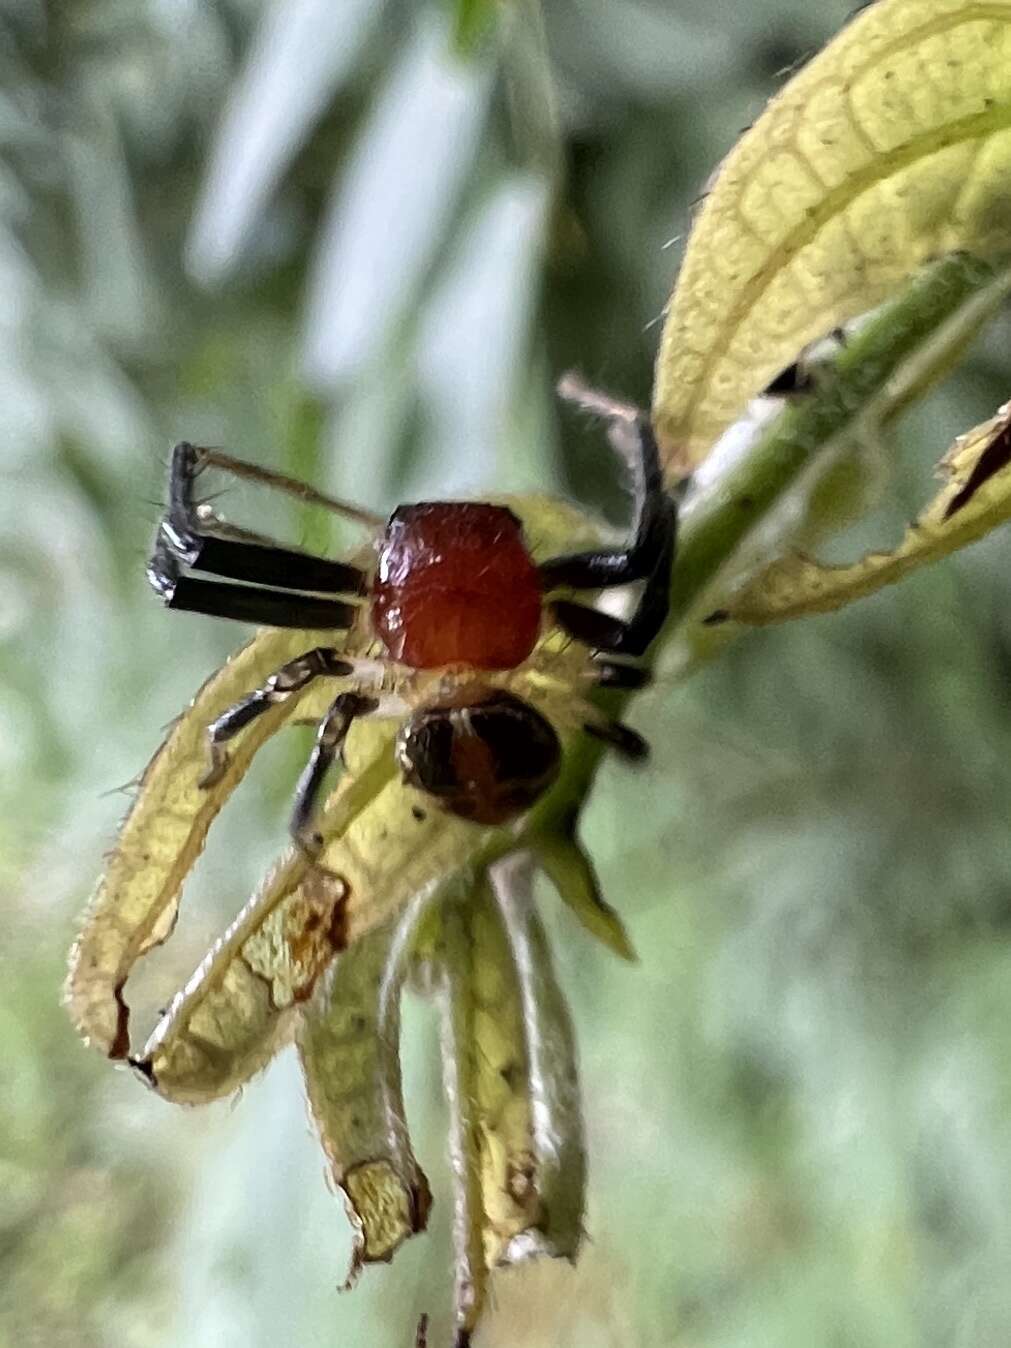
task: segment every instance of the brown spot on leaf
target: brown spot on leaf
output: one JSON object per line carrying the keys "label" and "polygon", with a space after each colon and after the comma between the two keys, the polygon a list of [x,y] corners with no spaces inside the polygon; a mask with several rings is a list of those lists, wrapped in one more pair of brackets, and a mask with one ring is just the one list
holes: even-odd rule
{"label": "brown spot on leaf", "polygon": [[510,1161],[507,1169],[506,1186],[511,1197],[518,1204],[524,1205],[533,1194],[536,1174],[536,1163],[534,1157],[527,1152]]}
{"label": "brown spot on leaf", "polygon": [[304,1002],[311,996],[319,977],[332,961],[347,945],[347,926],[346,907],[351,888],[343,877],[329,872],[319,872],[306,879],[266,921],[261,929],[251,934],[242,946],[241,957],[252,973],[269,984],[273,1006],[282,1011],[294,1002]]}
{"label": "brown spot on leaf", "polygon": [[942,520],[947,521],[966,506],[983,485],[999,472],[1011,463],[1011,426],[1004,426],[1000,431],[981,453],[964,484],[947,505]]}
{"label": "brown spot on leaf", "polygon": [[335,954],[347,949],[348,941],[348,930],[347,907],[351,891],[350,885],[345,882],[343,892],[334,904],[331,915],[328,937]]}
{"label": "brown spot on leaf", "polygon": [[412,1208],[411,1215],[413,1231],[417,1233],[425,1230],[432,1205],[432,1196],[426,1178],[421,1174],[418,1181],[411,1189],[411,1202]]}
{"label": "brown spot on leaf", "polygon": [[511,1091],[517,1091],[522,1083],[525,1075],[523,1065],[514,1060],[499,1069],[501,1077]]}
{"label": "brown spot on leaf", "polygon": [[117,1005],[117,1020],[116,1033],[108,1051],[108,1058],[118,1060],[124,1059],[129,1055],[130,1044],[128,1026],[130,1013],[122,994],[124,983],[120,982],[114,989],[114,994]]}

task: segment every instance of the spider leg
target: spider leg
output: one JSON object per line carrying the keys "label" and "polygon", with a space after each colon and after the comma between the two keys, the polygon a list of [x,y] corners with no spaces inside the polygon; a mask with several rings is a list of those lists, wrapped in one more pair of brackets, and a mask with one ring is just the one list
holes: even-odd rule
{"label": "spider leg", "polygon": [[[647,758],[650,752],[648,742],[637,732],[622,722],[608,717],[606,713],[589,701],[579,698],[575,703],[575,709],[580,718],[582,730],[592,737],[601,741],[629,761],[638,762]],[[568,705],[569,710],[573,709],[571,699]]]}
{"label": "spider leg", "polygon": [[635,479],[636,504],[632,540],[626,548],[618,550],[599,550],[568,554],[548,561],[541,566],[540,573],[546,590],[561,586],[594,589],[622,585],[649,578],[657,570],[658,554],[666,548],[673,554],[676,532],[676,504],[666,491],[656,442],[646,413],[637,412],[631,420],[624,417],[613,422],[608,434],[623,457],[630,436],[635,451],[632,456]]}
{"label": "spider leg", "polygon": [[619,721],[595,720],[584,723],[583,729],[586,733],[601,741],[616,751],[623,757],[631,761],[641,761],[648,757],[650,751],[648,743],[641,735],[630,727]]}
{"label": "spider leg", "polygon": [[295,801],[290,823],[290,830],[296,843],[312,857],[318,855],[323,843],[322,835],[312,830],[312,819],[323,780],[343,746],[353,721],[376,710],[379,704],[376,698],[352,692],[345,692],[338,695],[320,724],[313,750],[296,786]]}
{"label": "spider leg", "polygon": [[209,787],[219,780],[229,760],[222,746],[263,713],[301,690],[318,677],[344,677],[353,673],[353,666],[342,658],[334,648],[317,647],[286,663],[267,679],[264,685],[227,709],[212,722],[207,731],[209,768],[198,784],[202,787]]}
{"label": "spider leg", "polygon": [[630,447],[635,472],[636,506],[632,538],[626,549],[590,551],[570,554],[549,560],[540,567],[541,580],[548,591],[562,586],[579,589],[602,589],[645,581],[637,608],[627,623],[568,601],[556,601],[552,606],[559,625],[573,637],[608,653],[642,655],[665,623],[669,606],[670,574],[676,552],[677,504],[666,491],[655,438],[647,415],[572,388],[571,382],[564,386],[564,394],[610,417],[609,438],[623,456]]}
{"label": "spider leg", "polygon": [[[628,761],[639,762],[648,757],[650,752],[649,744],[639,733],[624,723],[613,718],[587,698],[578,695],[574,697],[570,687],[553,695],[552,702],[557,697],[556,711],[559,721],[568,720],[570,724],[578,725],[586,734],[601,741]],[[649,677],[648,672],[629,666],[615,666],[608,662],[608,668],[631,669],[633,673],[641,674],[646,682]],[[607,684],[602,686],[618,687],[623,685]]]}
{"label": "spider leg", "polygon": [[[224,457],[182,441],[173,449],[169,483],[169,507],[159,526],[151,568],[157,571],[164,558],[173,557],[191,568],[226,578],[263,583],[285,590],[306,590],[320,593],[360,595],[365,591],[365,576],[358,568],[282,546],[216,522],[209,524],[193,499],[193,481],[207,462],[218,462]],[[225,459],[230,466],[240,461]]]}
{"label": "spider leg", "polygon": [[653,680],[650,671],[639,666],[598,659],[594,664],[589,676],[596,687],[626,690],[638,690],[648,685]]}
{"label": "spider leg", "polygon": [[285,628],[348,629],[354,621],[357,611],[354,605],[345,602],[303,595],[257,585],[233,585],[181,574],[181,561],[177,551],[167,545],[163,525],[156,539],[155,548],[147,568],[147,579],[169,608],[262,625]]}
{"label": "spider leg", "polygon": [[820,371],[817,364],[812,364],[811,352],[830,342],[840,351],[847,346],[847,333],[845,327],[835,326],[822,341],[816,341],[805,348],[794,362],[780,371],[762,390],[762,397],[786,397],[807,392],[818,386],[819,378],[823,378],[824,370]]}
{"label": "spider leg", "polygon": [[301,480],[274,470],[270,470],[234,457],[216,448],[202,448],[200,452],[203,462],[230,471],[233,475],[262,483],[307,503],[320,506],[355,523],[371,532],[380,530],[387,524],[384,516],[333,497],[319,491]]}
{"label": "spider leg", "polygon": [[639,656],[644,654],[665,623],[669,610],[670,570],[674,556],[673,546],[661,555],[661,564],[647,580],[631,618],[626,621],[585,605],[565,600],[553,601],[551,607],[556,621],[563,631],[596,651],[616,655]]}

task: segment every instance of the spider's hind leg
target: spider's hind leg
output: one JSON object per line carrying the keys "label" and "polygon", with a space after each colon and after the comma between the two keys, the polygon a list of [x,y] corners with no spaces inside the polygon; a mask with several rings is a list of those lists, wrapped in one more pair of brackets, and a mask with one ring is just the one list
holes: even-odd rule
{"label": "spider's hind leg", "polygon": [[587,698],[569,696],[565,702],[562,715],[571,716],[583,732],[600,741],[630,762],[640,762],[648,758],[650,751],[648,740],[622,721],[615,719],[599,706]]}
{"label": "spider's hind leg", "polygon": [[586,733],[601,741],[628,760],[634,762],[641,762],[649,756],[650,751],[648,742],[636,731],[622,722],[616,721],[594,719],[585,723],[583,728]]}
{"label": "spider's hind leg", "polygon": [[545,588],[601,589],[645,581],[636,609],[627,622],[570,601],[558,600],[552,605],[555,618],[566,633],[598,650],[615,654],[642,655],[665,623],[669,608],[670,576],[675,557],[677,533],[677,504],[666,490],[656,442],[647,414],[602,398],[568,382],[562,389],[563,394],[609,419],[609,439],[622,456],[631,459],[635,475],[636,501],[631,540],[625,549],[589,551],[565,555],[545,562],[539,570]]}

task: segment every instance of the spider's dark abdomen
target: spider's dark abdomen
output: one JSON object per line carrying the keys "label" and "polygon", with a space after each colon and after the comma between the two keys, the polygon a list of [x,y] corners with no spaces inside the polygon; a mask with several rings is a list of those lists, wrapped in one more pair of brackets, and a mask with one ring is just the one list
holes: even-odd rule
{"label": "spider's dark abdomen", "polygon": [[463,690],[457,703],[426,707],[416,711],[397,736],[396,754],[406,783],[426,792],[450,812],[479,824],[494,825],[504,823],[527,810],[557,778],[561,760],[560,742],[551,724],[529,704],[505,691],[478,692]]}
{"label": "spider's dark abdomen", "polygon": [[519,520],[508,508],[487,503],[426,503],[401,507],[390,518],[381,547],[377,573],[372,592],[372,624],[391,657],[419,670],[460,663],[483,670],[513,669],[531,653],[540,629],[542,590],[538,572],[526,548]]}

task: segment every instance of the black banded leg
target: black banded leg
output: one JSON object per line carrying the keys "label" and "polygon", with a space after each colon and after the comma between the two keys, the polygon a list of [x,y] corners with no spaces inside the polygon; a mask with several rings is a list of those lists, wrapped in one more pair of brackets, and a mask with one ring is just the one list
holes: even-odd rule
{"label": "black banded leg", "polygon": [[[632,618],[626,623],[569,601],[558,601],[553,605],[557,622],[567,633],[597,649],[617,654],[642,655],[665,623],[669,607],[670,576],[676,550],[678,507],[665,488],[657,445],[647,415],[619,407],[612,416],[611,438],[614,442],[621,434],[635,437],[636,507],[632,541],[625,550],[602,550],[571,554],[547,561],[539,570],[546,590],[558,588],[599,589],[646,581]],[[601,409],[608,416],[606,401]],[[586,395],[577,399],[587,403]]]}
{"label": "black banded leg", "polygon": [[180,560],[165,544],[163,533],[159,532],[154,553],[147,568],[147,579],[169,608],[260,625],[293,629],[348,630],[358,611],[354,605],[337,600],[325,599],[255,585],[234,585],[181,574]]}
{"label": "black banded leg", "polygon": [[322,836],[312,828],[313,815],[324,778],[341,750],[354,720],[375,710],[379,702],[374,698],[351,692],[339,694],[319,726],[311,756],[297,783],[294,807],[290,823],[290,831],[296,843],[312,857],[318,855],[323,843]]}
{"label": "black banded leg", "polygon": [[563,710],[576,716],[583,732],[598,740],[630,762],[641,762],[649,756],[650,748],[644,737],[623,722],[609,717],[606,712],[589,700],[567,696]]}
{"label": "black banded leg", "polygon": [[613,441],[618,436],[633,436],[635,448],[632,465],[635,481],[635,513],[632,525],[633,537],[627,548],[619,550],[597,550],[564,555],[541,565],[540,574],[546,590],[561,587],[595,589],[627,584],[648,578],[656,569],[658,554],[668,547],[673,556],[677,509],[665,488],[658,450],[649,419],[644,412],[613,421],[610,432]]}
{"label": "black banded leg", "polygon": [[193,482],[205,463],[225,461],[229,465],[240,463],[210,451],[203,451],[184,441],[173,449],[170,473],[168,510],[160,525],[149,573],[155,588],[164,593],[164,586],[158,582],[166,558],[173,558],[194,569],[225,578],[264,584],[284,590],[306,590],[326,594],[362,595],[365,589],[365,574],[356,567],[264,541],[241,536],[243,532],[224,526],[218,531],[202,519],[193,497]]}
{"label": "black banded leg", "polygon": [[629,726],[617,721],[599,721],[595,720],[586,722],[583,728],[586,733],[599,740],[628,760],[637,762],[642,761],[649,756],[649,746],[646,740]]}
{"label": "black banded leg", "polygon": [[657,567],[648,577],[631,618],[626,621],[587,606],[561,599],[552,603],[554,617],[563,631],[595,650],[616,655],[639,656],[644,654],[665,623],[669,610],[670,579],[675,550],[675,534],[673,530],[657,554]]}
{"label": "black banded leg", "polygon": [[798,361],[783,368],[762,390],[762,397],[787,397],[808,391],[812,388],[814,381],[810,368]]}
{"label": "black banded leg", "polygon": [[266,711],[301,690],[318,677],[347,677],[354,668],[332,648],[320,647],[309,651],[284,665],[268,678],[265,684],[222,713],[207,729],[209,768],[198,784],[207,788],[219,781],[227,766],[228,758],[222,746]]}

